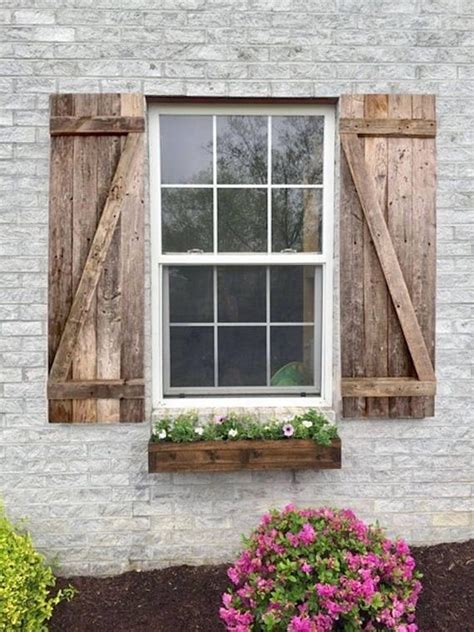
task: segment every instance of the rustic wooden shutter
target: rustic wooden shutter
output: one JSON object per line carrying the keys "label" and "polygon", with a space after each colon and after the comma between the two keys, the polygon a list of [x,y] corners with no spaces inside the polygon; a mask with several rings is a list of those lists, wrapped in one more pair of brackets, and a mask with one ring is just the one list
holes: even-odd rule
{"label": "rustic wooden shutter", "polygon": [[143,178],[144,134],[144,97],[137,94],[61,94],[51,96],[50,132],[51,136],[49,241],[49,377],[48,384],[49,416],[50,422],[138,422],[144,419],[144,235]]}
{"label": "rustic wooden shutter", "polygon": [[342,97],[340,113],[341,161],[341,356],[343,411],[344,417],[420,417],[433,415],[436,382],[434,373],[435,325],[435,249],[436,227],[435,204],[435,100],[433,96],[389,95],[351,95]]}

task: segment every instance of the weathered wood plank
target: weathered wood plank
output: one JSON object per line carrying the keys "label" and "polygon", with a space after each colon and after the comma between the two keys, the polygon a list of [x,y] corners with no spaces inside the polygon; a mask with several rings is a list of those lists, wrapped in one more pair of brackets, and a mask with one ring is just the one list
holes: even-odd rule
{"label": "weathered wood plank", "polygon": [[[364,303],[366,348],[364,350],[366,377],[388,375],[387,344],[388,314],[388,292],[383,272],[379,262],[367,222],[364,222]],[[368,175],[374,184],[374,191],[379,204],[386,219],[387,173],[387,157],[388,143],[386,138],[378,138],[368,137],[361,141],[361,148],[365,143],[365,165]],[[388,95],[366,95],[364,101],[364,113],[366,117],[376,120],[384,120],[388,114]],[[366,414],[370,417],[386,417],[388,412],[388,400],[383,398],[366,400]]]}
{"label": "weathered wood plank", "polygon": [[[96,331],[97,349],[97,363],[96,374],[99,379],[121,379],[121,302],[122,290],[121,281],[120,230],[121,218],[119,217],[98,283],[96,295],[97,303]],[[97,183],[98,209],[104,208],[114,175],[120,158],[121,150],[120,137],[103,136],[96,139],[100,158],[97,171]],[[97,418],[99,422],[118,422],[120,417],[120,402],[115,399],[98,399],[97,404]],[[119,94],[106,94],[100,96],[98,113],[119,116],[121,100]]]}
{"label": "weathered wood plank", "polygon": [[[98,116],[53,116],[50,120],[50,132],[51,136],[70,135],[125,135],[130,132],[135,133],[139,133],[144,131],[145,125],[144,118],[137,116],[118,116],[120,115],[108,116],[100,115]],[[119,95],[99,95],[99,100],[104,101],[115,96],[120,99]]]}
{"label": "weathered wood plank", "polygon": [[363,150],[360,139],[351,134],[341,134],[342,144],[361,203],[384,275],[408,345],[418,377],[421,381],[434,381],[435,377],[431,361],[400,267],[388,230],[372,179],[366,169]]}
{"label": "weathered wood plank", "polygon": [[69,316],[49,375],[52,381],[64,381],[71,364],[72,358],[94,299],[94,294],[111,241],[121,212],[132,186],[140,157],[139,145],[140,135],[131,133],[127,138],[126,144],[115,173],[111,188],[87,257]]}
{"label": "weathered wood plank", "polygon": [[[73,142],[66,138],[56,138],[51,141],[49,210],[50,217],[49,226],[49,268],[48,343],[49,365],[51,367],[72,303],[73,296],[72,279],[72,218],[73,182],[72,178],[63,178],[64,173],[72,174],[73,166]],[[49,402],[49,422],[72,422],[72,400]],[[50,101],[50,110],[53,115],[68,115],[73,113],[73,100],[71,95],[52,95]]]}
{"label": "weathered wood plank", "polygon": [[[74,149],[73,184],[74,188],[73,207],[73,292],[75,293],[79,283],[92,239],[96,229],[98,219],[97,198],[97,143],[94,137],[77,137],[73,139]],[[78,380],[95,378],[96,350],[96,302],[94,297],[91,302],[90,309],[78,336],[76,353],[72,354],[72,379]],[[73,422],[95,422],[97,418],[96,400],[89,400],[73,401]],[[74,97],[74,112],[76,116],[92,116],[97,114],[98,100],[98,95],[88,94],[79,94]],[[52,370],[54,371],[54,360]],[[61,341],[58,350],[61,346]]]}
{"label": "weathered wood plank", "polygon": [[[51,383],[48,386],[48,397],[51,399],[56,399],[60,400],[65,398],[84,399],[92,398],[100,400],[111,401],[124,398],[132,399],[144,397],[144,379],[127,382],[123,380],[107,380],[95,379],[87,381],[74,381]],[[99,422],[104,420],[98,418]]]}
{"label": "weathered wood plank", "polygon": [[[387,224],[393,244],[410,296],[412,296],[412,256],[413,250],[412,193],[413,189],[412,174],[412,153],[413,141],[409,138],[389,138],[388,143],[388,192],[387,207],[388,211]],[[396,312],[391,301],[389,301],[388,310],[388,374],[393,377],[404,376],[416,377],[416,374]],[[388,104],[390,117],[403,119],[412,117],[412,99],[410,95],[390,95]],[[409,397],[390,398],[389,405],[390,418],[407,417],[412,416],[411,404],[413,400]]]}
{"label": "weathered wood plank", "polygon": [[[343,347],[341,361],[342,376],[353,377],[365,375],[364,350],[365,346],[363,268],[364,216],[346,159],[342,152],[341,159],[341,207],[340,230],[340,249],[341,269],[340,273],[341,295],[341,307],[340,312]],[[341,116],[354,117],[364,116],[364,98],[357,95],[343,95],[340,100]],[[343,398],[343,417],[359,417],[365,413],[365,398]]]}
{"label": "weathered wood plank", "polygon": [[[413,280],[412,293],[419,321],[433,366],[435,362],[436,277],[436,145],[434,139],[413,139],[413,215],[412,220],[414,233],[417,237],[413,244],[412,273]],[[435,97],[430,95],[415,95],[413,99],[413,118],[435,118]],[[414,415],[421,416],[434,416],[434,397],[415,400],[412,405]]]}
{"label": "weathered wood plank", "polygon": [[436,391],[436,382],[430,381],[420,381],[415,378],[395,377],[391,378],[342,378],[342,393],[343,397],[351,397],[359,395],[363,395],[367,397],[387,397],[399,399],[400,396],[409,397],[423,395],[434,395]]}
{"label": "weathered wood plank", "polygon": [[[360,136],[410,137],[427,138],[432,138],[436,136],[436,121],[424,119],[417,120],[409,118],[394,117],[392,118],[379,118],[375,119],[361,118],[341,118],[340,123],[340,131],[346,133],[356,133]],[[405,95],[405,98],[410,99],[411,97]]]}
{"label": "weathered wood plank", "polygon": [[170,443],[149,443],[149,472],[220,471],[289,469],[337,469],[341,467],[341,445],[339,439],[335,439],[330,446],[321,446],[310,440],[285,440],[276,441],[221,441],[174,444]]}
{"label": "weathered wood plank", "polygon": [[[143,376],[144,364],[144,291],[143,287],[145,246],[144,241],[144,181],[142,172],[129,173],[129,191],[122,216],[121,227],[122,286],[127,290],[123,292],[121,309],[122,329],[127,334],[122,337],[121,358],[121,378],[128,380]],[[141,422],[145,419],[144,399],[122,400],[120,404],[120,420],[126,422]],[[121,113],[125,116],[144,116],[144,97],[139,94],[121,94]],[[137,137],[137,154],[142,162],[144,153],[144,136],[140,133]],[[138,278],[141,282],[135,282]]]}

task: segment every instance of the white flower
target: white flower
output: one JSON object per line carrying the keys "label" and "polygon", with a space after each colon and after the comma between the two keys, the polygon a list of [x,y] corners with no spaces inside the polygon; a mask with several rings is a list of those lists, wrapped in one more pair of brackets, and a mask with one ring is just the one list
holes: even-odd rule
{"label": "white flower", "polygon": [[202,436],[203,432],[204,432],[204,428],[199,426],[195,428],[195,433],[200,436]]}
{"label": "white flower", "polygon": [[264,425],[264,430],[270,430],[270,426],[266,425],[265,427]]}
{"label": "white flower", "polygon": [[228,436],[233,438],[237,436],[238,432],[237,430],[232,428],[232,429],[229,430],[228,435]]}
{"label": "white flower", "polygon": [[167,434],[166,430],[162,429],[158,434],[158,438],[161,439],[165,439],[167,436]]}
{"label": "white flower", "polygon": [[305,428],[311,428],[313,424],[311,421],[307,420],[304,420],[303,419],[302,424]]}

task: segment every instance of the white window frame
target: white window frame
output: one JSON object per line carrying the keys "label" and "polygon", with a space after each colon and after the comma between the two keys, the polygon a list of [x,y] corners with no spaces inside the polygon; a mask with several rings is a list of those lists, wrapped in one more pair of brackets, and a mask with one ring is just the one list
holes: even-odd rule
{"label": "white window frame", "polygon": [[[151,102],[148,108],[150,186],[151,274],[152,408],[219,408],[242,407],[266,407],[285,408],[303,406],[332,407],[333,391],[333,254],[335,106],[315,104],[296,105],[262,104],[162,104]],[[161,224],[160,209],[161,203],[159,114],[208,115],[315,115],[324,116],[323,183],[322,253],[258,253],[218,254],[214,253],[184,254],[161,254]],[[319,265],[322,269],[322,280],[321,387],[321,395],[304,397],[291,395],[279,396],[266,395],[252,396],[211,395],[199,397],[187,396],[183,398],[165,397],[163,385],[163,308],[162,267],[169,265],[250,265],[265,264],[270,265],[292,264]],[[218,227],[214,221],[214,232]],[[250,188],[254,185],[240,185]],[[215,123],[212,130],[215,135]]]}

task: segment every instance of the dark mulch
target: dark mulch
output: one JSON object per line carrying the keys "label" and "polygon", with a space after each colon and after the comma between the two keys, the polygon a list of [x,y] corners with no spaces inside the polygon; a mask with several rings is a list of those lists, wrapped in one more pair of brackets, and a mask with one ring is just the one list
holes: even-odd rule
{"label": "dark mulch", "polygon": [[[228,584],[225,566],[205,566],[197,567],[181,566],[167,569],[145,572],[131,572],[118,576],[106,578],[76,577],[60,580],[60,586],[71,582],[79,591],[72,602],[60,604],[57,608],[50,627],[52,632],[223,632],[224,628],[217,617],[221,594]],[[419,569],[424,574],[423,583],[424,587],[417,611],[417,621],[421,632],[465,632],[474,631],[474,539],[469,542],[412,548]]]}

